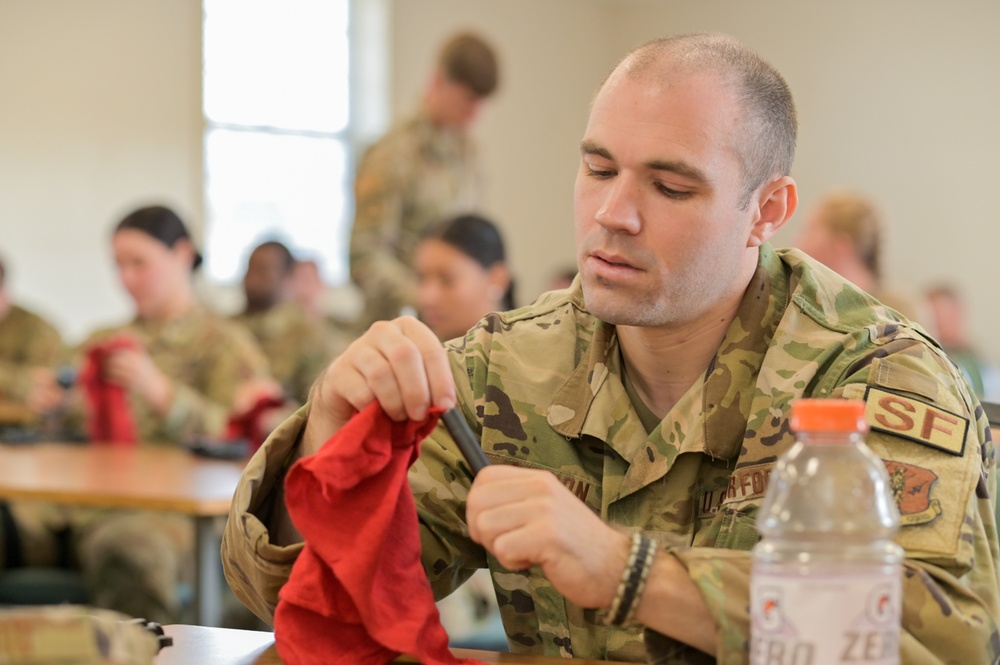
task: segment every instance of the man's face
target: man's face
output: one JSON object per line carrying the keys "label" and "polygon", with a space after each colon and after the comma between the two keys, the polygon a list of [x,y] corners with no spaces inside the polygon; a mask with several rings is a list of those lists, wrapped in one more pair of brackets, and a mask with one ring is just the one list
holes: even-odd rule
{"label": "man's face", "polygon": [[439,74],[435,80],[433,109],[432,115],[439,124],[461,130],[467,130],[478,115],[484,101],[482,97],[478,96],[472,89],[465,85],[449,79],[445,76]]}
{"label": "man's face", "polygon": [[745,210],[739,210],[744,179],[737,153],[740,111],[734,96],[719,79],[709,74],[683,76],[666,85],[644,77],[626,77],[616,72],[597,95],[585,133],[574,194],[574,210],[578,257],[587,308],[601,319],[619,325],[675,327],[702,321],[743,294],[756,260],[756,250],[748,248],[751,225],[759,213],[755,198]]}
{"label": "man's face", "polygon": [[285,259],[281,252],[273,247],[258,248],[251,254],[243,284],[248,305],[253,309],[266,309],[274,305],[284,297],[290,276],[286,268]]}

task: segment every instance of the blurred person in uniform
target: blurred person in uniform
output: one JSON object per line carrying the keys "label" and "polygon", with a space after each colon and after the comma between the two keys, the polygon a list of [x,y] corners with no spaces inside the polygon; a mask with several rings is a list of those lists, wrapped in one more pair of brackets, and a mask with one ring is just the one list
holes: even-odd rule
{"label": "blurred person in uniform", "polygon": [[5,264],[0,259],[0,403],[10,408],[10,419],[0,416],[0,424],[5,424],[5,420],[17,420],[19,425],[25,420],[33,421],[57,408],[63,400],[63,393],[56,380],[56,369],[62,359],[63,347],[60,335],[55,327],[40,316],[14,303],[7,288]]}
{"label": "blurred person in uniform", "polygon": [[[701,34],[649,41],[627,55],[599,87],[584,131],[573,197],[579,279],[570,290],[551,292],[528,307],[488,316],[465,337],[442,345],[432,330],[410,316],[375,324],[334,361],[313,388],[310,407],[282,424],[247,467],[233,502],[221,553],[228,580],[239,598],[268,619],[303,544],[286,511],[281,486],[291,462],[314,454],[360,410],[375,400],[392,420],[424,421],[430,407],[456,408],[473,430],[491,463],[471,480],[459,470],[463,455],[441,423],[426,439],[408,477],[417,507],[424,570],[438,598],[480,568],[489,568],[512,651],[547,656],[693,665],[748,662],[750,551],[760,538],[754,525],[776,458],[795,444],[788,422],[792,401],[807,397],[866,400],[867,442],[892,474],[904,523],[894,540],[905,550],[900,655],[902,663],[994,663],[1000,656],[1000,557],[993,507],[994,450],[985,413],[960,372],[920,327],[899,319],[867,293],[797,249],[775,249],[768,241],[793,215],[799,198],[790,174],[798,128],[791,93],[778,71],[731,36]],[[921,415],[910,422],[890,417],[892,408]],[[926,421],[945,431],[924,432]]]}
{"label": "blurred person in uniform", "polygon": [[836,189],[827,193],[813,208],[806,221],[806,225],[794,244],[811,256],[912,321],[923,321],[925,313],[917,299],[886,286],[882,269],[882,240],[884,225],[882,214],[870,199],[846,190]]}
{"label": "blurred person in uniform", "polygon": [[290,298],[296,260],[288,248],[280,242],[270,241],[261,244],[254,249],[249,258],[243,284],[246,302],[243,312],[234,316],[233,320],[244,325],[252,332],[269,362],[272,375],[280,383],[286,397],[299,404],[305,403],[312,383],[325,366],[346,344],[341,344],[335,348],[321,325],[311,322],[297,303]]}
{"label": "blurred person in uniform", "polygon": [[930,317],[929,326],[947,354],[960,368],[981,400],[993,403],[1000,403],[1000,368],[980,354],[973,345],[967,329],[968,318],[965,301],[951,284],[940,283],[927,288],[925,292]]}
{"label": "blurred person in uniform", "polygon": [[417,279],[417,310],[419,318],[443,341],[462,336],[489,313],[514,309],[513,282],[507,263],[503,240],[498,227],[486,218],[476,215],[462,215],[445,221],[431,229],[418,244],[414,262]]}
{"label": "blurred person in uniform", "polygon": [[318,263],[312,259],[298,259],[293,269],[291,284],[291,298],[300,308],[307,319],[316,324],[325,324],[330,317],[324,300],[325,288],[321,277]]}
{"label": "blurred person in uniform", "polygon": [[328,305],[326,287],[321,277],[320,268],[315,259],[297,259],[293,272],[291,283],[291,298],[300,308],[308,321],[323,328],[327,336],[328,344],[337,352],[344,349],[351,339],[350,331],[354,326],[355,315],[333,311]]}
{"label": "blurred person in uniform", "polygon": [[571,286],[578,273],[576,266],[567,266],[554,272],[550,278],[547,290],[560,290],[568,288]]}
{"label": "blurred person in uniform", "polygon": [[[110,241],[119,276],[136,309],[132,321],[93,333],[81,346],[81,356],[96,345],[115,340],[127,340],[128,344],[108,350],[99,368],[105,380],[124,389],[139,445],[182,445],[202,436],[217,437],[224,435],[238,385],[245,380],[269,378],[266,360],[249,332],[217,315],[196,298],[191,275],[202,261],[181,219],[169,208],[154,206],[132,211],[116,227]],[[59,557],[55,533],[70,529],[72,557],[79,562],[95,605],[163,623],[179,620],[178,583],[192,574],[194,532],[189,519],[162,513],[67,508],[31,502],[14,502],[12,509],[28,565],[52,565]],[[80,387],[75,393],[77,409],[86,412],[89,408]]]}
{"label": "blurred person in uniform", "polygon": [[[443,341],[463,336],[489,313],[514,309],[513,281],[508,267],[503,239],[497,226],[486,218],[476,215],[461,215],[431,227],[417,246],[414,262],[417,276],[417,316]],[[450,637],[452,646],[493,650],[507,650],[499,610],[488,572],[480,569],[452,594],[437,603],[442,623]]]}
{"label": "blurred person in uniform", "polygon": [[495,92],[499,76],[497,58],[492,47],[476,34],[461,33],[448,40],[441,49],[436,67],[427,83],[419,110],[393,128],[367,150],[358,167],[355,183],[355,213],[350,246],[350,274],[365,296],[365,309],[357,325],[363,331],[372,321],[395,318],[404,309],[416,306],[416,282],[413,270],[414,251],[422,234],[432,225],[452,215],[473,210],[479,197],[480,175],[475,151],[468,132],[485,99]]}

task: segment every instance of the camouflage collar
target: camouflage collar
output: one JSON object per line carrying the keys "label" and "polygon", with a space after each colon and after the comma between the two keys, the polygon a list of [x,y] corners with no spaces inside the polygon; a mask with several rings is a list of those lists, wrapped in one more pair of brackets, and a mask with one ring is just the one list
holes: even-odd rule
{"label": "camouflage collar", "polygon": [[[758,375],[770,341],[787,304],[788,289],[784,266],[769,244],[761,248],[759,262],[739,309],[705,375],[667,416],[657,429],[647,437],[622,385],[619,343],[614,326],[594,319],[591,341],[569,379],[555,395],[548,409],[548,421],[555,431],[568,438],[575,439],[588,434],[602,440],[632,464],[643,469],[633,469],[645,484],[666,473],[670,464],[680,451],[697,450],[713,458],[732,459],[739,454]],[[689,446],[671,435],[678,419],[688,420],[695,415],[703,421],[704,428]],[[691,414],[693,397],[701,402],[700,414]],[[622,493],[629,491],[627,478]]]}
{"label": "camouflage collar", "polygon": [[190,341],[194,331],[200,329],[201,322],[207,318],[213,318],[217,316],[201,301],[196,300],[191,308],[180,316],[165,322],[145,320],[137,317],[129,324],[128,329],[139,336],[149,350],[149,344],[164,343],[176,345]]}

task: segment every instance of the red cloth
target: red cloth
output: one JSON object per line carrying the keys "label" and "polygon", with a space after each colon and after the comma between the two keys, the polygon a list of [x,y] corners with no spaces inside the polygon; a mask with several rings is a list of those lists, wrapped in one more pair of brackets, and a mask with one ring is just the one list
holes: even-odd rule
{"label": "red cloth", "polygon": [[138,343],[130,337],[118,337],[91,346],[87,351],[79,379],[83,388],[87,405],[86,430],[90,441],[125,446],[134,446],[137,441],[136,429],[132,412],[126,392],[121,386],[108,382],[103,376],[103,365],[110,354],[117,350],[138,348]]}
{"label": "red cloth", "polygon": [[250,443],[251,452],[255,452],[262,444],[270,432],[264,430],[263,416],[273,409],[283,406],[285,402],[283,398],[275,396],[259,397],[250,410],[238,415],[231,415],[227,423],[226,440],[245,439]]}
{"label": "red cloth", "polygon": [[389,419],[375,402],[350,420],[319,452],[294,464],[287,474],[285,489],[288,512],[307,542],[280,594],[275,616],[275,636],[278,653],[286,665],[359,665],[389,662],[403,652],[431,665],[479,662],[455,658],[448,649],[448,637],[441,624],[429,583],[422,566],[416,506],[407,481],[407,470],[419,455],[419,442],[433,430],[442,411],[433,409],[425,421],[398,423]]}

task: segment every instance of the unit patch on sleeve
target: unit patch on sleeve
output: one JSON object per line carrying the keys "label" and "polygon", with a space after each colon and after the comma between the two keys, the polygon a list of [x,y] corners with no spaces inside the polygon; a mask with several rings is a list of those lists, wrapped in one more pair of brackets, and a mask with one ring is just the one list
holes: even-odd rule
{"label": "unit patch on sleeve", "polygon": [[865,420],[872,429],[908,439],[957,456],[963,456],[969,420],[929,403],[904,395],[880,388],[868,386],[865,393]]}
{"label": "unit patch on sleeve", "polygon": [[899,511],[901,525],[910,526],[932,522],[943,512],[939,499],[932,499],[930,495],[934,483],[938,480],[938,476],[930,470],[918,466],[887,460],[883,460],[890,479],[890,489]]}

